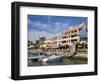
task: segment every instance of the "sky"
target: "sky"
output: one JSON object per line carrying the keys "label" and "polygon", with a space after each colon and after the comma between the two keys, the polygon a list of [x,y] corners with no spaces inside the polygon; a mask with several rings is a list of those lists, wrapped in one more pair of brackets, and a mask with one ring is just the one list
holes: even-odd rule
{"label": "sky", "polygon": [[[44,37],[48,38],[53,36],[62,34],[64,32],[70,27],[75,25],[80,24],[84,22],[84,24],[86,24],[87,26],[88,18],[86,17],[79,17],[65,16],[54,16],[40,15],[28,15],[27,19],[28,21],[28,40],[33,41],[33,42],[39,39],[39,37]],[[85,31],[81,31],[81,34],[84,35],[85,33]]]}

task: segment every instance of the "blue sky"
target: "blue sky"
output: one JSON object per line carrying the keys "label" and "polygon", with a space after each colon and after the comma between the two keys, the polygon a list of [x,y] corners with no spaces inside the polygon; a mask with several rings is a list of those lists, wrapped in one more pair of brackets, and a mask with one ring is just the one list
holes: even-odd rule
{"label": "blue sky", "polygon": [[[38,15],[28,15],[28,40],[34,41],[39,39],[39,37],[47,37],[45,38],[51,37],[55,35],[58,35],[64,32],[71,26],[73,26],[79,24],[83,22],[84,22],[86,25],[88,21],[87,17],[78,17],[64,16],[52,16]],[[83,35],[86,33],[83,31],[80,33]]]}

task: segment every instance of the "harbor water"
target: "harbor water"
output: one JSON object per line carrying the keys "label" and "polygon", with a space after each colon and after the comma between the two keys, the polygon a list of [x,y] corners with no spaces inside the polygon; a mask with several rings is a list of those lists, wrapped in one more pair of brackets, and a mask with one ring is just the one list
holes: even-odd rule
{"label": "harbor water", "polygon": [[61,60],[57,61],[54,61],[48,62],[44,64],[44,63],[40,61],[36,61],[31,59],[28,59],[28,66],[42,66],[55,65],[72,65],[83,64],[87,64],[88,62],[88,60],[83,58],[72,58],[62,57]]}

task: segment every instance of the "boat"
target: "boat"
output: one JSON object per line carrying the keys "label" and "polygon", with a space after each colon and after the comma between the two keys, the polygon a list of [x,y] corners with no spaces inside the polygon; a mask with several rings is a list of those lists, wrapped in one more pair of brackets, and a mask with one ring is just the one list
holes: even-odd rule
{"label": "boat", "polygon": [[63,56],[61,55],[53,55],[46,58],[43,58],[42,61],[43,64],[50,63],[50,62],[54,62],[61,61]]}

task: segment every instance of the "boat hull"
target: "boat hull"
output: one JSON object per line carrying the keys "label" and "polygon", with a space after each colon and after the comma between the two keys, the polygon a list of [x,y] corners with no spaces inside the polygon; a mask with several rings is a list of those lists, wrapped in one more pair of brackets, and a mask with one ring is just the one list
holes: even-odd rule
{"label": "boat hull", "polygon": [[50,63],[60,61],[62,60],[62,56],[55,56],[53,57],[45,58],[41,61],[44,63]]}

